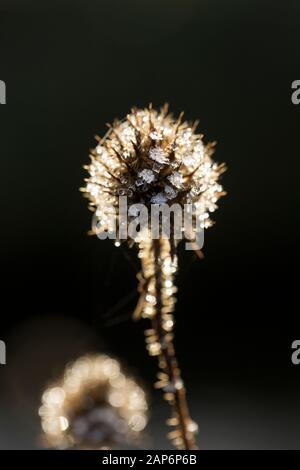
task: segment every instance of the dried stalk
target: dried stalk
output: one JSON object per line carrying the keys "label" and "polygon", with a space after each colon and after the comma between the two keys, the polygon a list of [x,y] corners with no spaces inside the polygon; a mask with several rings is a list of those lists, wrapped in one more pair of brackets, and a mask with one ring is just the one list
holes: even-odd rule
{"label": "dried stalk", "polygon": [[177,270],[177,257],[171,257],[171,248],[169,239],[161,238],[157,240],[146,240],[140,243],[140,254],[142,269],[139,288],[141,295],[135,317],[141,316],[151,320],[152,328],[145,331],[147,347],[150,355],[158,356],[160,370],[156,387],[162,388],[165,398],[172,408],[172,417],[166,422],[175,428],[167,435],[178,449],[192,450],[197,448],[194,436],[198,426],[191,420],[186,398],[186,391],[177,362],[173,342],[173,313],[176,300],[174,296],[176,289],[173,283],[173,277]]}

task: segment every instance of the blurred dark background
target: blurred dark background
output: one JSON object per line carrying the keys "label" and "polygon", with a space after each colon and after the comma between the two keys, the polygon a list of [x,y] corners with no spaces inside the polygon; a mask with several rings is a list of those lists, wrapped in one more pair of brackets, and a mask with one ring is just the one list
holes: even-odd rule
{"label": "blurred dark background", "polygon": [[[2,0],[0,7],[0,79],[6,82],[8,103],[0,108],[1,198],[1,311],[0,338],[7,343],[7,365],[0,368],[0,448],[38,448],[39,423],[36,413],[42,387],[61,371],[66,361],[88,350],[103,350],[116,356],[151,389],[156,369],[155,360],[147,357],[142,331],[145,325],[131,322],[131,315],[137,299],[135,292],[138,266],[134,250],[114,247],[112,243],[86,236],[92,217],[79,190],[85,176],[82,166],[88,162],[88,148],[94,146],[94,133],[104,135],[106,122],[125,115],[132,105],[144,106],[151,102],[157,107],[168,101],[175,114],[184,110],[188,119],[200,118],[200,128],[207,140],[218,140],[216,159],[229,165],[222,181],[229,195],[222,200],[214,217],[217,224],[206,232],[203,261],[198,261],[192,253],[181,250],[176,335],[177,352],[187,386],[193,416],[200,424],[199,443],[201,448],[300,448],[300,368],[291,364],[291,342],[300,337],[299,300],[299,108],[291,103],[291,82],[299,78],[300,5],[298,0],[188,0],[32,1]],[[152,396],[153,416],[149,430],[154,448],[168,448],[162,418],[169,413],[158,392]]]}

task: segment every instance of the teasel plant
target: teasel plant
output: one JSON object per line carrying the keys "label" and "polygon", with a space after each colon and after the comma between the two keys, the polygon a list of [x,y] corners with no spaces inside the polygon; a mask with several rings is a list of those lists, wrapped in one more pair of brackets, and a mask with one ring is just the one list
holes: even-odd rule
{"label": "teasel plant", "polygon": [[[187,238],[200,257],[202,253],[197,240],[197,230],[204,230],[212,225],[211,214],[216,210],[218,199],[225,194],[219,180],[221,175],[225,170],[225,165],[213,162],[214,143],[204,144],[203,135],[197,132],[198,122],[188,122],[183,120],[183,112],[176,119],[168,110],[168,104],[156,111],[151,105],[144,109],[133,108],[123,121],[115,120],[102,140],[96,135],[97,144],[90,154],[91,162],[86,168],[89,174],[85,187],[81,189],[89,200],[89,207],[94,213],[91,233],[96,234],[100,238],[105,238],[105,234],[113,232],[116,236],[116,245],[126,242],[129,246],[136,245],[141,263],[141,271],[138,276],[140,297],[133,315],[135,319],[145,318],[151,322],[145,332],[147,349],[150,355],[158,357],[159,372],[156,387],[161,388],[165,399],[171,406],[171,416],[167,423],[173,428],[167,435],[177,449],[197,449],[195,438],[197,424],[191,419],[186,397],[186,391],[176,359],[173,340],[175,299],[176,288],[174,284],[174,277],[177,272],[177,247],[182,238]],[[138,214],[140,205],[151,211],[152,207],[160,208],[166,204],[170,209],[175,205],[184,211],[189,208],[192,223],[185,225],[182,220],[173,218],[166,234],[162,216],[159,220],[159,230],[148,222],[141,227],[138,233],[127,230]],[[120,213],[120,197],[125,197],[127,205],[126,218]]]}
{"label": "teasel plant", "polygon": [[81,357],[66,366],[62,376],[53,382],[43,391],[39,411],[43,433],[42,440],[44,447],[59,449],[85,449],[90,450],[97,449],[101,450],[140,445],[143,438],[142,433],[148,421],[148,404],[145,392],[133,377],[127,375],[122,369],[118,360],[104,354],[89,354]]}

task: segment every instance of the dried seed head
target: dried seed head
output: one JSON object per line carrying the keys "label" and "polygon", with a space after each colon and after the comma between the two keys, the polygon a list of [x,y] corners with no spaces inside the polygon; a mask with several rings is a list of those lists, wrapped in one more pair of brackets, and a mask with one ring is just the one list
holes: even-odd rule
{"label": "dried seed head", "polygon": [[66,368],[63,377],[44,392],[42,396],[42,405],[39,410],[46,445],[58,448],[68,448],[72,447],[84,449],[93,449],[123,445],[137,438],[147,423],[147,403],[144,391],[132,378],[126,376],[121,370],[119,362],[105,355],[82,356]]}
{"label": "dried seed head", "polygon": [[88,167],[89,175],[86,181],[86,186],[83,190],[88,198],[93,209],[97,208],[96,216],[101,226],[101,230],[105,231],[109,229],[108,225],[109,215],[107,207],[115,207],[118,211],[118,196],[127,196],[127,206],[143,203],[148,209],[153,204],[169,204],[177,203],[183,206],[188,203],[193,204],[194,216],[200,223],[200,228],[208,228],[212,223],[210,215],[216,208],[218,199],[224,194],[223,189],[219,182],[219,178],[224,169],[224,165],[218,165],[212,160],[213,144],[205,145],[202,140],[203,136],[196,133],[195,126],[182,120],[182,115],[177,119],[167,112],[166,105],[162,110],[157,111],[151,107],[144,109],[132,109],[131,113],[122,121],[115,121],[104,138],[100,141],[91,154],[91,162]]}

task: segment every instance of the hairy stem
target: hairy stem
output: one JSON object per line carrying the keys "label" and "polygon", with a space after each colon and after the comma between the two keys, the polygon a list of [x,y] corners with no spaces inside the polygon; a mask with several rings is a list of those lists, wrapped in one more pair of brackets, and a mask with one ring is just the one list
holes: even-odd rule
{"label": "hairy stem", "polygon": [[196,449],[194,434],[198,428],[190,417],[186,397],[186,392],[178,366],[175,354],[173,340],[173,313],[175,302],[174,293],[176,289],[173,284],[173,276],[176,271],[176,259],[171,258],[171,248],[169,240],[161,238],[157,240],[149,240],[140,246],[140,255],[142,263],[142,277],[140,287],[142,299],[139,305],[141,315],[151,320],[152,328],[146,331],[146,340],[150,355],[158,356],[160,370],[156,386],[162,388],[165,398],[172,407],[172,415],[168,422],[174,429],[167,435],[178,449],[184,449],[189,450]]}

